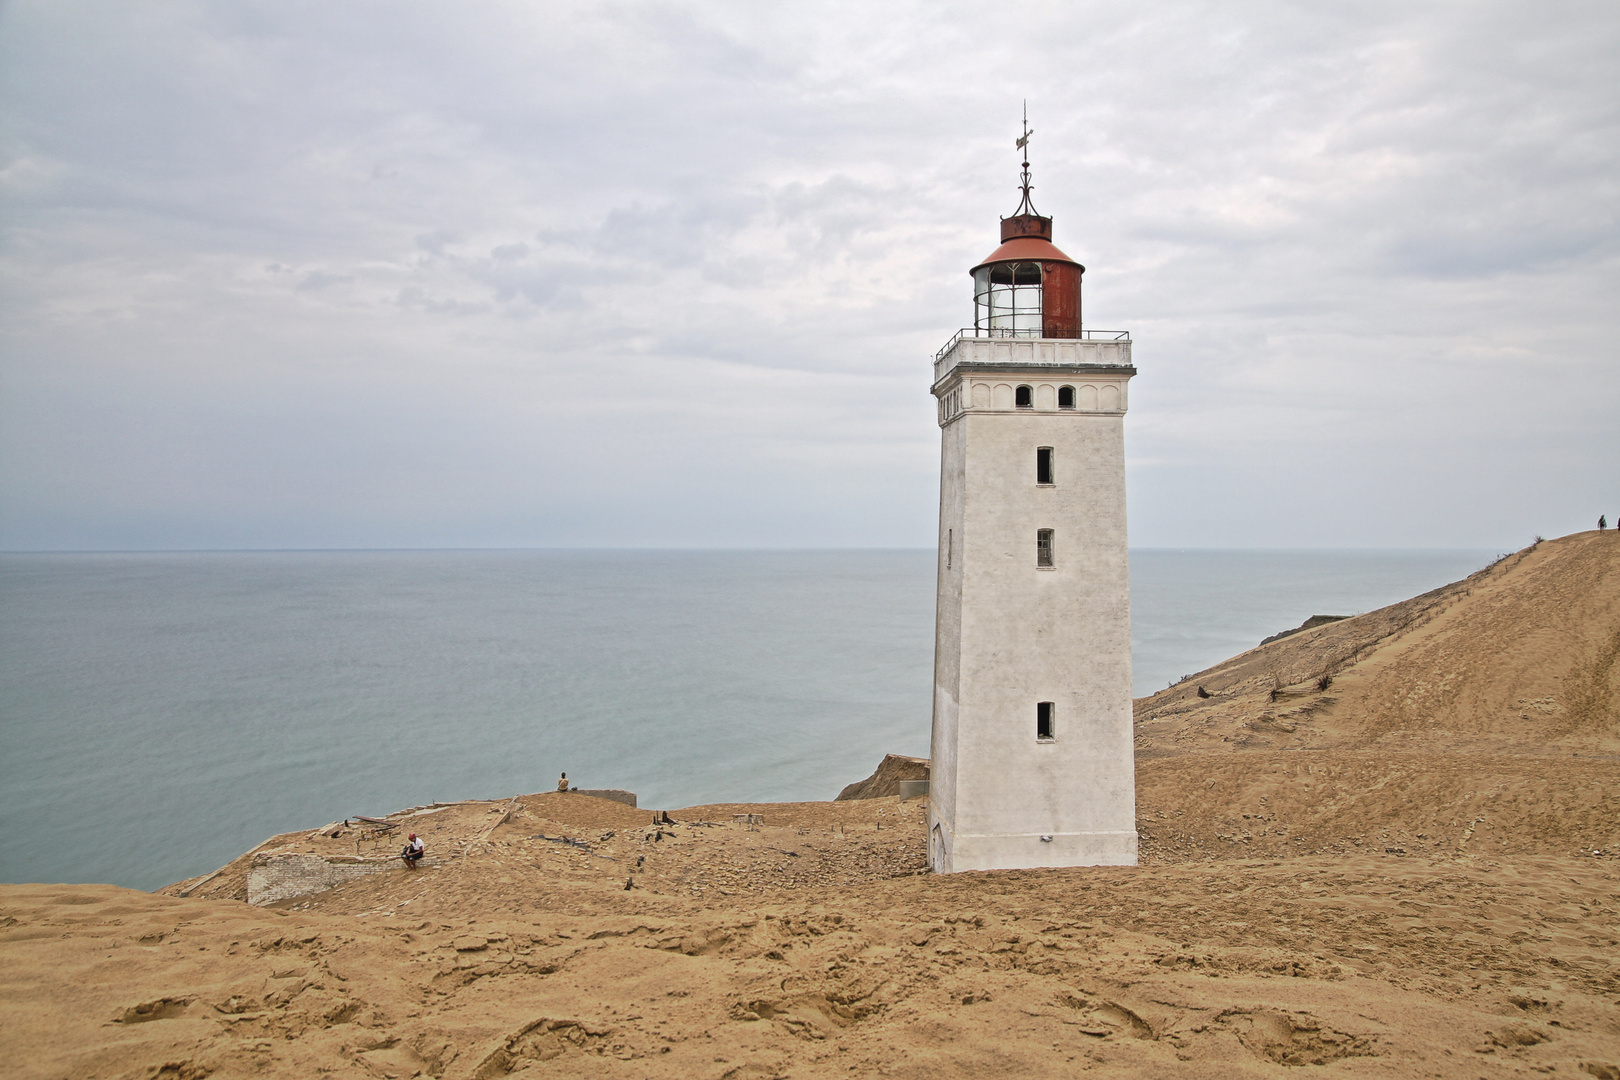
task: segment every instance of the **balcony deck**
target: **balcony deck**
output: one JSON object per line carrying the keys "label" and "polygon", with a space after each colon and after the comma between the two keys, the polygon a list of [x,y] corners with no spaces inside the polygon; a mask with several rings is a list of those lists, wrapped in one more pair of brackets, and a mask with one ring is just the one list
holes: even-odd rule
{"label": "balcony deck", "polygon": [[1023,336],[977,336],[991,333],[967,328],[959,332],[934,357],[934,380],[936,384],[958,366],[1030,367],[1035,368],[1048,367],[1068,369],[1095,367],[1128,368],[1132,366],[1130,335],[1128,331],[1087,330],[1079,339],[1058,339]]}

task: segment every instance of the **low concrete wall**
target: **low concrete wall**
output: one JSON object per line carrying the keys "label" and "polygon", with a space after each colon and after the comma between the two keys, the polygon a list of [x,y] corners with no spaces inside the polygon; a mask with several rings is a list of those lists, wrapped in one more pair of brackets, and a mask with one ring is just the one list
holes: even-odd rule
{"label": "low concrete wall", "polygon": [[902,800],[925,797],[929,794],[930,780],[923,777],[923,779],[901,779],[896,781],[896,795]]}
{"label": "low concrete wall", "polygon": [[637,795],[631,792],[618,789],[570,789],[571,794],[590,796],[616,801],[632,807],[637,807]]}
{"label": "low concrete wall", "polygon": [[[324,891],[351,880],[392,869],[404,869],[397,859],[330,858],[309,854],[258,855],[250,866],[247,889],[247,900],[250,905],[259,906]],[[424,860],[425,864],[436,864],[438,860]]]}

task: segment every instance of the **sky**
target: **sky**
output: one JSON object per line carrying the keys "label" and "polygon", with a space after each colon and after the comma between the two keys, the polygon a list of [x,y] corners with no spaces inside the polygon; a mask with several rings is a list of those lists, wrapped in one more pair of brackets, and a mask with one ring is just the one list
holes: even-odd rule
{"label": "sky", "polygon": [[1084,265],[1087,326],[1131,331],[1137,369],[1126,426],[1130,543],[1140,547],[1513,547],[1620,518],[1620,7],[1608,2],[836,3],[397,3],[0,0],[0,550],[414,547],[924,547],[936,542],[939,438],[929,386],[931,355],[973,317],[968,270],[998,244],[998,218],[1016,208],[1020,107],[1029,100],[1035,206],[1055,219],[1055,243]]}

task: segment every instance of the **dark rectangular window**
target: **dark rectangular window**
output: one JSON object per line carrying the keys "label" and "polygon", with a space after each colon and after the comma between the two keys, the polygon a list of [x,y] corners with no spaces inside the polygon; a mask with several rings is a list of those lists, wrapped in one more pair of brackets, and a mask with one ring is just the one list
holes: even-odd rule
{"label": "dark rectangular window", "polygon": [[1053,529],[1042,529],[1037,531],[1037,567],[1042,568],[1050,568],[1054,567],[1053,556]]}
{"label": "dark rectangular window", "polygon": [[1037,739],[1044,741],[1054,740],[1054,702],[1038,702],[1037,707]]}
{"label": "dark rectangular window", "polygon": [[1048,485],[1054,484],[1052,464],[1052,447],[1038,447],[1037,452],[1036,470],[1037,474],[1037,484]]}

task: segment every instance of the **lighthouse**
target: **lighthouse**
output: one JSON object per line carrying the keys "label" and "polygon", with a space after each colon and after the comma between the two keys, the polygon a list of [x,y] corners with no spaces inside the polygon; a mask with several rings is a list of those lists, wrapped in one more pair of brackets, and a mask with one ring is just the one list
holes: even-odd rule
{"label": "lighthouse", "polygon": [[935,356],[933,378],[942,442],[930,800],[930,861],[935,872],[1136,863],[1128,573],[1123,428],[1133,368],[1129,333],[1082,328],[1082,266],[1053,244],[1052,219],[1039,214],[1032,203],[1026,124],[1020,205],[1000,223],[1000,245],[972,269],[974,320]]}

